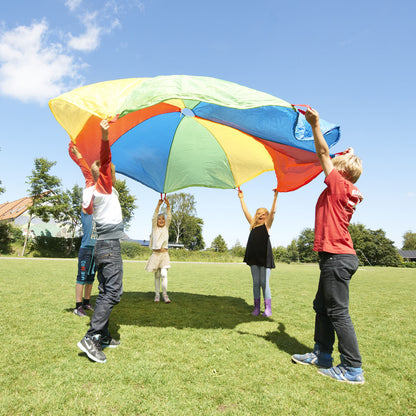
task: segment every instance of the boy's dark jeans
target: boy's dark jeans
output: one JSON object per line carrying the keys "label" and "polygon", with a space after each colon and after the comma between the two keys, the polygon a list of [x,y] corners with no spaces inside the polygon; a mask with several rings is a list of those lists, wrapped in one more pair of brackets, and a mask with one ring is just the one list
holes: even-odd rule
{"label": "boy's dark jeans", "polygon": [[92,336],[98,334],[105,338],[110,336],[109,331],[109,319],[113,306],[119,303],[123,290],[122,284],[123,270],[120,242],[119,240],[97,240],[95,248],[95,262],[96,264],[99,294],[96,300],[95,308],[87,335]]}
{"label": "boy's dark jeans", "polygon": [[316,313],[315,322],[315,332],[314,339],[321,352],[332,353],[335,340],[335,333],[337,334],[338,342],[338,348],[343,357],[344,365],[354,367],[361,367],[362,363],[355,331],[349,313],[349,284],[352,276],[358,268],[359,262],[357,256],[350,254],[334,254],[323,252],[319,253],[320,260],[319,265],[321,270],[319,284],[315,299],[313,303],[313,307]]}

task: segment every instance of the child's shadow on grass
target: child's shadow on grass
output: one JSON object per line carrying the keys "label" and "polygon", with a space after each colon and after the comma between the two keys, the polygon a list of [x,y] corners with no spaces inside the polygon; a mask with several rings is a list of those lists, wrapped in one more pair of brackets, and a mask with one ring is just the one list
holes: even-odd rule
{"label": "child's shadow on grass", "polygon": [[[252,307],[242,298],[227,296],[204,295],[181,292],[169,292],[169,296],[172,302],[168,304],[163,303],[162,296],[159,303],[154,303],[154,292],[124,292],[120,303],[113,309],[110,320],[113,324],[124,325],[136,325],[140,327],[173,327],[177,329],[190,328],[200,329],[233,328],[242,323],[247,322],[258,321],[259,317],[251,316]],[[266,320],[270,318],[259,318]]]}
{"label": "child's shadow on grass", "polygon": [[[110,319],[110,328],[112,336],[118,340],[118,331],[121,325],[135,325],[139,327],[173,327],[177,329],[191,328],[202,329],[208,329],[225,328],[232,329],[243,323],[265,321],[272,321],[269,317],[251,316],[253,306],[241,298],[226,296],[205,295],[181,292],[169,292],[172,303],[166,304],[162,300],[158,303],[154,303],[154,292],[124,292],[120,303],[114,307]],[[241,334],[257,336],[275,344],[277,348],[290,354],[307,352],[311,349],[288,334],[284,324],[280,322],[276,331],[268,332],[264,335],[260,335],[237,331]],[[95,296],[90,300],[95,303]]]}
{"label": "child's shadow on grass", "polygon": [[278,325],[277,331],[267,332],[266,335],[251,334],[246,332],[239,331],[240,334],[246,334],[256,336],[264,339],[275,344],[277,348],[291,355],[300,353],[309,352],[311,348],[301,343],[295,338],[291,336],[286,332],[286,328],[284,324],[280,322]]}

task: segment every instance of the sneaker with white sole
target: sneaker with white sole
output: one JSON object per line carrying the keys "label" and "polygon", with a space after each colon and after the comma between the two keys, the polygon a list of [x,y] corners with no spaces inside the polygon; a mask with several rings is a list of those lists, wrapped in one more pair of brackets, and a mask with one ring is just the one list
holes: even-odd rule
{"label": "sneaker with white sole", "polygon": [[338,381],[342,382],[346,382],[352,384],[364,384],[365,381],[362,368],[356,367],[349,367],[342,364],[338,364],[340,365],[327,369],[322,369],[318,370],[318,373],[325,376],[330,377]]}
{"label": "sneaker with white sole", "polygon": [[81,340],[77,344],[78,348],[79,348],[93,361],[102,363],[106,363],[106,357],[102,350],[101,343],[101,335],[95,335],[91,337],[87,335]]}
{"label": "sneaker with white sole", "polygon": [[171,303],[171,301],[168,296],[167,294],[163,294],[162,296],[165,303]]}
{"label": "sneaker with white sole", "polygon": [[81,317],[86,317],[87,315],[85,311],[82,306],[78,306],[80,307],[74,309],[73,312],[76,316],[77,315]]}
{"label": "sneaker with white sole", "polygon": [[155,303],[159,303],[160,301],[160,295],[158,294],[156,294],[154,300]]}
{"label": "sneaker with white sole", "polygon": [[297,363],[304,365],[314,365],[320,367],[327,368],[331,368],[333,364],[332,354],[328,353],[324,353],[320,351],[318,346],[315,345],[313,352],[304,354],[296,354],[291,356],[292,362]]}

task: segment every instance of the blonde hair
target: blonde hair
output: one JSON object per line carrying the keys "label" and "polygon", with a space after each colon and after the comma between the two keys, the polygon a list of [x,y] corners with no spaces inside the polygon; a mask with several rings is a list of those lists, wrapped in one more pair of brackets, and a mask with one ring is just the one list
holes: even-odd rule
{"label": "blonde hair", "polygon": [[354,154],[348,153],[343,155],[337,156],[332,159],[333,165],[336,170],[343,174],[346,179],[353,183],[357,182],[363,170],[362,165],[362,160]]}
{"label": "blonde hair", "polygon": [[[97,160],[92,163],[91,167],[90,167],[94,182],[97,182],[98,178],[99,178],[100,170],[101,165],[100,160]],[[114,164],[111,163],[111,171],[114,176],[115,171],[115,167]]]}
{"label": "blonde hair", "polygon": [[258,208],[256,211],[255,215],[251,224],[250,225],[250,229],[253,229],[257,225],[258,217],[264,213],[265,213],[268,217],[269,213],[268,209],[264,208]]}

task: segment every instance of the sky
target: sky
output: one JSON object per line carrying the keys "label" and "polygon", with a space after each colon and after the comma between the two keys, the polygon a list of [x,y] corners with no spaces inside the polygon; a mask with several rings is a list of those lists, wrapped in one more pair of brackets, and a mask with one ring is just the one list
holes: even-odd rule
{"label": "sky", "polygon": [[[159,0],[124,0],[120,2],[101,0],[16,0],[3,9],[0,18],[0,186],[7,190],[0,196],[0,204],[27,196],[27,177],[31,175],[35,158],[42,157],[57,163],[50,172],[60,178],[65,190],[84,183],[81,173],[67,153],[68,135],[55,119],[48,107],[48,100],[80,86],[113,79],[152,77],[160,75],[196,75],[213,77],[233,82],[268,93],[292,103],[308,104],[317,109],[322,118],[341,126],[341,140],[330,151],[337,152],[353,147],[363,162],[364,172],[356,185],[365,197],[351,220],[373,230],[382,229],[398,248],[402,248],[404,232],[416,232],[416,139],[414,124],[415,71],[416,5],[415,0],[392,1],[386,0],[348,1],[212,0],[208,2]],[[237,243],[245,245],[250,229],[242,212],[236,190],[188,188],[182,191],[195,195],[197,216],[203,219],[203,237],[207,248],[218,234],[224,238],[229,249]],[[306,228],[313,228],[316,199],[325,187],[322,173],[309,184],[293,192],[279,194],[275,220],[270,234],[272,246],[287,246]],[[124,179],[138,206],[127,234],[134,239],[148,239],[151,231],[151,218],[160,194],[120,174],[117,179]],[[270,208],[276,183],[275,174],[271,172],[263,174],[242,186],[248,208],[253,214],[258,207]]]}

